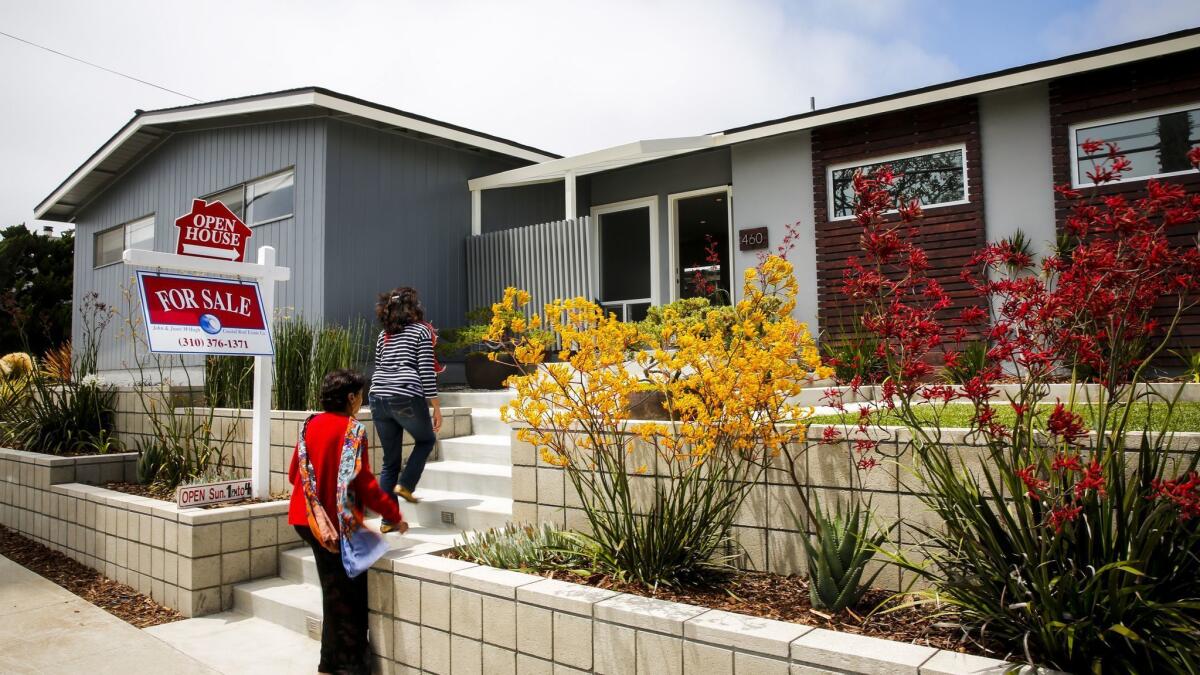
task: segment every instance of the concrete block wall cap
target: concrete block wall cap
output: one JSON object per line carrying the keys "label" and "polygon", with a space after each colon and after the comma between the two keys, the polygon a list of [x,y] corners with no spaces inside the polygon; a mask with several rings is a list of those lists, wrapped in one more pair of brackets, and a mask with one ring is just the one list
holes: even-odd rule
{"label": "concrete block wall cap", "polygon": [[185,525],[209,525],[213,522],[223,522],[229,519],[227,514],[221,513],[220,509],[186,508],[179,511],[179,521]]}
{"label": "concrete block wall cap", "polygon": [[393,560],[393,570],[397,573],[425,580],[450,584],[450,574],[478,566],[474,563],[428,554],[421,554]]}
{"label": "concrete block wall cap", "polygon": [[684,623],[711,610],[701,607],[634,595],[624,594],[597,604],[595,608],[595,618],[638,628],[678,636],[684,635]]}
{"label": "concrete block wall cap", "polygon": [[138,452],[128,452],[126,453],[116,453],[100,455],[91,455],[69,458],[77,464],[102,464],[116,462],[122,462],[130,460],[135,460],[138,456]]}
{"label": "concrete block wall cap", "polygon": [[710,610],[684,623],[684,638],[785,658],[790,657],[790,643],[813,629],[809,626],[738,614],[721,610]]}
{"label": "concrete block wall cap", "polygon": [[516,592],[518,602],[535,605],[566,612],[587,616],[593,616],[593,605],[619,596],[617,592],[551,579],[544,579],[535,583],[519,587]]}
{"label": "concrete block wall cap", "polygon": [[107,497],[105,493],[111,492],[103,488],[99,488],[95,491],[89,491],[86,495],[88,501],[103,505],[107,505]]}
{"label": "concrete block wall cap", "polygon": [[511,599],[516,597],[516,592],[519,587],[543,581],[544,577],[513,571],[494,568],[480,565],[457,572],[451,574],[451,584],[456,587],[507,598]]}
{"label": "concrete block wall cap", "polygon": [[269,502],[244,505],[240,507],[246,511],[249,517],[259,517],[273,515],[278,515],[287,513],[290,504],[290,500],[277,500]]}
{"label": "concrete block wall cap", "polygon": [[791,643],[791,660],[843,671],[918,675],[919,669],[939,651],[935,648],[892,641],[884,639],[815,628]]}
{"label": "concrete block wall cap", "polygon": [[940,650],[920,667],[920,675],[1004,675],[1014,669],[1014,664],[1004,661],[980,656]]}

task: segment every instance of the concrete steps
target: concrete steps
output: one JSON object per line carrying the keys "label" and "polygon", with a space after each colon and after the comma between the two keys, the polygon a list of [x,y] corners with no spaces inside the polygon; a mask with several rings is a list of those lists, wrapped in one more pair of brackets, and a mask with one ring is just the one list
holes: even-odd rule
{"label": "concrete steps", "polygon": [[472,422],[472,430],[474,434],[503,436],[507,438],[510,434],[511,428],[508,423],[501,421],[499,410],[492,408],[473,408],[470,415]]}
{"label": "concrete steps", "polygon": [[462,492],[436,490],[424,488],[424,479],[415,494],[422,500],[420,504],[402,504],[401,510],[415,522],[466,531],[482,530],[505,525],[511,519],[512,509],[512,498],[492,497]]}
{"label": "concrete steps", "polygon": [[[512,471],[511,465],[492,464],[469,461],[442,461],[427,464],[415,494],[418,498],[422,498],[428,492],[454,492],[471,494],[483,497],[498,497],[511,499],[512,493],[511,477]],[[401,509],[412,506],[401,502]]]}
{"label": "concrete steps", "polygon": [[478,433],[473,435],[443,440],[439,441],[440,445],[441,460],[449,461],[470,462],[497,465],[511,465],[511,445],[510,436],[506,434],[488,434]]}

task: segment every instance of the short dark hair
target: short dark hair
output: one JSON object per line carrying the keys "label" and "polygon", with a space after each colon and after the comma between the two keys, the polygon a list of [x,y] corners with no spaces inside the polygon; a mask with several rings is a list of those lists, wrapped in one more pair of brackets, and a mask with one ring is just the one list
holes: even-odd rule
{"label": "short dark hair", "polygon": [[400,287],[390,291],[380,294],[376,306],[376,314],[384,330],[390,333],[396,333],[408,325],[424,321],[424,312],[419,300],[417,291],[411,287]]}
{"label": "short dark hair", "polygon": [[361,373],[351,369],[339,369],[331,371],[324,376],[320,393],[320,401],[323,410],[327,412],[344,412],[349,402],[350,395],[362,391],[367,380]]}

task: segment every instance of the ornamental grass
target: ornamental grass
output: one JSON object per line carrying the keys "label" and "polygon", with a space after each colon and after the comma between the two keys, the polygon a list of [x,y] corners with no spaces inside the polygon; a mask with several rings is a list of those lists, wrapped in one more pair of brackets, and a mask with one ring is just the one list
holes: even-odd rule
{"label": "ornamental grass", "polygon": [[[1071,672],[1116,673],[1198,672],[1200,665],[1200,491],[1196,452],[1173,447],[1170,429],[1178,400],[1142,386],[1149,364],[1161,356],[1200,291],[1200,254],[1194,240],[1179,246],[1171,236],[1198,220],[1200,197],[1174,185],[1149,179],[1144,196],[1134,199],[1117,194],[1089,198],[1071,187],[1058,187],[1058,198],[1071,208],[1057,252],[1037,262],[1028,251],[1002,241],[974,255],[961,277],[973,292],[966,305],[954,312],[950,296],[929,273],[928,256],[915,242],[922,213],[919,203],[898,201],[892,189],[896,176],[886,168],[854,177],[862,253],[849,261],[842,291],[861,308],[861,324],[874,336],[887,373],[880,386],[886,418],[906,426],[913,440],[908,444],[924,504],[942,520],[940,527],[916,528],[924,540],[912,550],[892,552],[895,561],[931,584],[923,599],[978,637],[1001,642],[1028,661]],[[968,469],[960,447],[943,439],[938,416],[925,414],[921,401],[968,404],[970,437],[983,447],[984,459]],[[1049,407],[1037,405],[1065,373],[1100,385],[1101,396],[1090,402],[1091,429],[1075,408],[1074,395]],[[1114,145],[1088,141],[1086,154],[1100,157],[1089,174],[1098,186],[1114,183],[1131,166]],[[888,436],[865,411],[851,434],[867,471],[884,457],[873,439]],[[932,383],[935,361],[955,369],[975,350],[975,340],[987,341],[983,363],[973,365],[960,386]],[[1002,400],[995,385],[1006,375],[1018,375],[1020,384]],[[1134,432],[1134,414],[1159,423]],[[1200,148],[1189,157],[1200,164]]]}
{"label": "ornamental grass", "polygon": [[[788,402],[814,377],[825,377],[815,345],[805,326],[792,319],[797,287],[790,263],[774,256],[746,273],[744,298],[734,306],[680,316],[674,308],[665,308],[656,326],[621,322],[594,303],[581,298],[551,302],[539,313],[529,311],[529,293],[510,288],[495,306],[487,340],[500,349],[496,357],[521,367],[526,374],[507,381],[518,392],[513,402],[501,409],[504,421],[523,424],[517,438],[535,446],[543,462],[563,468],[579,498],[590,530],[579,538],[599,572],[649,587],[676,587],[712,583],[731,571],[738,553],[730,535],[732,524],[750,489],[785,446],[803,440],[810,410]],[[671,423],[631,420],[630,398],[648,390],[659,392]],[[551,345],[558,346],[558,363],[545,362]]]}

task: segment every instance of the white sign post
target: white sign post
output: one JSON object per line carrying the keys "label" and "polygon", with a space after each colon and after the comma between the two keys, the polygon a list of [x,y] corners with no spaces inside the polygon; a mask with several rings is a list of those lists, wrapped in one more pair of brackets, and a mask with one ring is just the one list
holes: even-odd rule
{"label": "white sign post", "polygon": [[[273,247],[265,246],[258,249],[257,264],[135,249],[124,250],[123,263],[139,267],[224,275],[259,281],[265,320],[269,331],[272,324],[275,282],[290,280],[290,268],[275,266],[275,251]],[[268,498],[270,493],[270,425],[273,376],[273,356],[254,356],[251,480],[254,498]]]}

